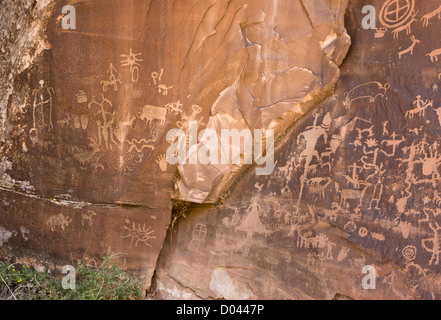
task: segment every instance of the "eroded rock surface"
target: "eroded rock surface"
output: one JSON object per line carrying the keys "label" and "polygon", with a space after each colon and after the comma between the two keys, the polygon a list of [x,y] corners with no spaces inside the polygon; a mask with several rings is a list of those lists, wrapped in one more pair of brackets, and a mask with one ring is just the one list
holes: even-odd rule
{"label": "eroded rock surface", "polygon": [[[377,29],[365,31],[361,26],[363,3],[333,0],[247,1],[150,1],[146,0],[42,1],[5,1],[0,6],[1,57],[0,128],[0,255],[57,268],[76,259],[86,260],[101,255],[110,247],[123,267],[144,276],[148,288],[155,270],[154,287],[161,298],[292,299],[332,299],[336,294],[359,299],[440,299],[440,260],[440,130],[441,123],[438,33],[440,8],[430,2],[375,0]],[[257,176],[253,165],[169,164],[166,154],[173,142],[166,139],[169,130],[180,129],[187,133],[193,120],[200,129],[211,128],[218,134],[224,129],[274,129],[276,138],[275,169],[270,175]],[[172,198],[207,204],[196,205],[171,227]],[[377,290],[362,289],[363,267],[373,266],[377,274]],[[62,29],[64,5],[73,5],[76,11],[76,29]]]}
{"label": "eroded rock surface", "polygon": [[[167,241],[157,272],[156,287],[163,298],[290,299],[331,299],[337,294],[359,299],[437,299],[441,298],[440,249],[441,216],[440,169],[441,162],[439,137],[441,133],[439,54],[437,40],[441,22],[437,16],[441,9],[434,2],[396,1],[371,1],[376,9],[377,30],[365,30],[361,27],[363,2],[355,1],[350,4],[346,17],[346,26],[354,43],[342,68],[342,76],[335,93],[289,131],[276,151],[276,168],[273,175],[258,177],[251,171],[230,191],[230,195],[221,206],[198,206],[180,220],[171,240]],[[374,266],[377,275],[376,290],[364,290],[362,286],[365,266]]]}
{"label": "eroded rock surface", "polygon": [[347,1],[322,1],[319,5],[301,1],[164,1],[5,1],[1,8],[2,55],[1,72],[2,80],[0,125],[0,206],[1,248],[4,255],[58,265],[76,259],[86,260],[101,254],[110,246],[121,265],[144,276],[149,286],[170,222],[172,194],[179,199],[201,202],[216,201],[246,169],[245,165],[213,167],[209,165],[179,166],[180,179],[175,179],[176,167],[170,164],[165,154],[171,143],[166,138],[168,131],[177,128],[188,131],[190,121],[196,121],[200,128],[273,128],[278,136],[316,103],[331,93],[339,75],[339,67],[350,43],[342,20]]}

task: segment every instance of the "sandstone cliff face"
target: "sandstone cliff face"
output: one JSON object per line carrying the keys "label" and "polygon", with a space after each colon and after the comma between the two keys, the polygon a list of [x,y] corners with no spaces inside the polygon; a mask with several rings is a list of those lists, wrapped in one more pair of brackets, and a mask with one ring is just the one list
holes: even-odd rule
{"label": "sandstone cliff face", "polygon": [[[254,299],[331,299],[338,293],[355,298],[440,299],[440,159],[437,138],[440,133],[438,54],[436,43],[439,10],[434,4],[375,0],[377,30],[364,30],[361,26],[363,2],[341,0],[239,1],[48,1],[4,1],[0,8],[1,55],[0,128],[0,257],[10,256],[55,268],[77,259],[89,260],[111,247],[121,266],[144,277],[147,288],[152,284],[159,296],[166,299],[197,298]],[[186,164],[171,164],[166,152],[176,141],[167,137],[171,130],[180,129],[187,137],[195,123],[199,130],[211,128],[218,138],[224,129],[275,131],[274,169],[267,175],[256,175],[256,165],[246,164],[243,149],[238,164],[189,164],[192,155],[191,142],[184,141]],[[363,267],[373,265],[377,273],[377,290],[362,289]],[[73,5],[76,13],[76,29],[62,29],[64,5]],[[172,199],[196,202],[180,219],[172,214]],[[207,142],[222,149],[219,139]]]}

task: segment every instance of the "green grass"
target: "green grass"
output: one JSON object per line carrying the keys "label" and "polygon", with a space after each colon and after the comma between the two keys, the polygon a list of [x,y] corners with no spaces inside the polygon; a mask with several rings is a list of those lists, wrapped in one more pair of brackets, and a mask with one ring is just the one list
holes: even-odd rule
{"label": "green grass", "polygon": [[140,279],[129,275],[112,262],[112,255],[109,253],[93,266],[89,266],[79,263],[75,266],[76,270],[76,290],[63,289],[61,280],[64,275],[57,277],[45,272],[38,272],[29,266],[25,265],[11,264],[7,262],[0,264],[0,300],[137,300],[142,299],[142,283]]}

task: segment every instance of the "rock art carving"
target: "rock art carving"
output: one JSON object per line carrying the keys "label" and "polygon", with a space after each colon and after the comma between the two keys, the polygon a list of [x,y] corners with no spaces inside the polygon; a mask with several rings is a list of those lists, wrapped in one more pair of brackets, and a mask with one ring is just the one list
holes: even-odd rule
{"label": "rock art carving", "polygon": [[350,109],[353,102],[359,100],[368,100],[369,104],[375,102],[377,98],[383,98],[387,92],[390,88],[390,84],[383,84],[376,81],[365,83],[357,86],[345,94],[344,102],[343,103],[346,109]]}
{"label": "rock art carving", "polygon": [[53,216],[48,219],[47,224],[49,225],[52,232],[55,232],[57,227],[59,227],[63,230],[61,231],[65,231],[66,227],[67,227],[72,223],[72,219],[71,218],[66,216],[63,214],[58,214],[60,215]]}
{"label": "rock art carving", "polygon": [[140,62],[144,62],[143,61],[142,57],[141,59],[142,53],[133,54],[132,48],[130,48],[130,50],[129,54],[121,54],[121,58],[124,58],[121,62],[121,66],[126,67],[128,66],[130,70],[131,74],[131,79],[134,83],[138,82],[139,78],[139,70]]}
{"label": "rock art carving", "polygon": [[137,247],[140,242],[149,247],[153,246],[148,242],[152,239],[156,239],[156,237],[151,235],[155,232],[150,226],[148,227],[144,224],[135,223],[135,222],[130,223],[130,221],[126,221],[127,225],[122,228],[126,230],[126,234],[121,236],[121,238],[126,239],[130,239],[130,250],[133,246]]}

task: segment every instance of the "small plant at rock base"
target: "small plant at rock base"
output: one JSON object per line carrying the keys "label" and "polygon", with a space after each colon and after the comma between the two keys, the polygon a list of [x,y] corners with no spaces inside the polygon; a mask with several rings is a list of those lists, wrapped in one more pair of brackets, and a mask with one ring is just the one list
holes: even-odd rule
{"label": "small plant at rock base", "polygon": [[112,262],[113,256],[109,251],[100,261],[96,260],[94,265],[86,265],[79,262],[75,267],[76,273],[75,290],[69,289],[63,289],[62,282],[60,277],[56,277],[45,272],[39,272],[27,265],[11,264],[7,262],[0,264],[0,300],[137,300],[142,298],[142,283],[141,279],[129,275]]}

